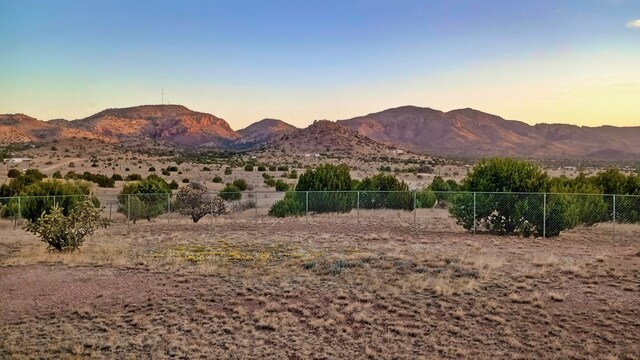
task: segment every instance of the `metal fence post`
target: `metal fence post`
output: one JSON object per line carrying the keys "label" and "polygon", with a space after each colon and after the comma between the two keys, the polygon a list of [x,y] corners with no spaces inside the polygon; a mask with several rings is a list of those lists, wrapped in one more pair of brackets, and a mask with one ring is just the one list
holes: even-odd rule
{"label": "metal fence post", "polygon": [[613,207],[612,215],[613,219],[613,239],[615,239],[616,233],[616,227],[615,229],[616,221],[616,196],[617,195],[613,194],[613,203],[612,201]]}
{"label": "metal fence post", "polygon": [[309,207],[309,191],[306,191],[305,196],[306,194],[305,209],[305,218],[307,223],[308,223]]}
{"label": "metal fence post", "polygon": [[414,227],[416,230],[417,232],[417,192],[415,191],[413,191],[413,200],[414,220]]}
{"label": "metal fence post", "polygon": [[16,225],[18,222],[17,220],[23,219],[22,218],[22,204],[20,200],[20,196],[18,194],[18,218],[16,221]]}
{"label": "metal fence post", "polygon": [[546,238],[546,205],[547,195],[546,191],[543,195],[543,238]]}
{"label": "metal fence post", "polygon": [[169,193],[167,193],[167,219],[168,223],[170,223],[171,205],[171,194]]}
{"label": "metal fence post", "polygon": [[358,227],[360,224],[360,191],[357,191],[357,221]]}
{"label": "metal fence post", "polygon": [[476,233],[477,222],[476,219],[476,192],[474,192],[473,195],[473,235],[477,234]]}
{"label": "metal fence post", "polygon": [[112,218],[112,204],[110,201],[109,206],[109,219],[111,222]]}
{"label": "metal fence post", "polygon": [[131,202],[130,198],[131,196],[129,193],[127,196],[128,209],[127,214],[127,223],[128,227],[130,226],[131,214]]}
{"label": "metal fence post", "polygon": [[255,213],[255,220],[257,226],[258,218],[258,193],[254,193],[255,201],[255,210],[254,215]]}

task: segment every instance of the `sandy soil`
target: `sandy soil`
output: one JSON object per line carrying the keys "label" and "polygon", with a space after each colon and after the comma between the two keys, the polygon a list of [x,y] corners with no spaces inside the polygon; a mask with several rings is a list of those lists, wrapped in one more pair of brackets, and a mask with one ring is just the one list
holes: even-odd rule
{"label": "sandy soil", "polygon": [[619,226],[615,238],[605,226],[577,229],[550,240],[466,234],[445,217],[431,216],[413,226],[408,216],[397,220],[370,212],[357,217],[327,215],[283,220],[261,218],[258,222],[240,217],[202,221],[196,224],[169,219],[127,227],[123,222],[101,231],[75,254],[48,254],[40,241],[3,221],[0,228],[0,358],[255,358],[278,359],[380,358],[399,359],[438,358],[579,358],[640,359],[640,226]]}

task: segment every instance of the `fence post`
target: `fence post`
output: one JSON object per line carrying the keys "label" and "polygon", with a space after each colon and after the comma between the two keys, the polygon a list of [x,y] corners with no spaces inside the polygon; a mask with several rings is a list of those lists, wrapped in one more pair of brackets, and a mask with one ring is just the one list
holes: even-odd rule
{"label": "fence post", "polygon": [[254,215],[255,213],[255,220],[257,226],[258,218],[258,193],[254,193],[255,201],[255,210]]}
{"label": "fence post", "polygon": [[612,213],[613,221],[613,239],[615,239],[616,233],[615,224],[616,226],[616,196],[617,195],[613,194],[613,209]]}
{"label": "fence post", "polygon": [[476,233],[477,222],[476,219],[476,192],[474,192],[473,195],[473,235],[477,234]]}
{"label": "fence post", "polygon": [[110,201],[109,206],[109,219],[111,222],[112,218],[112,204]]}
{"label": "fence post", "polygon": [[14,227],[17,226],[17,222],[21,219],[21,198],[22,197],[18,196],[18,213],[17,218],[14,222]]}
{"label": "fence post", "polygon": [[305,193],[306,197],[305,206],[305,217],[308,224],[309,205],[309,191],[306,191]]}
{"label": "fence post", "polygon": [[414,223],[414,227],[416,230],[417,232],[417,193],[414,189],[413,194],[413,201]]}
{"label": "fence post", "polygon": [[357,191],[357,221],[358,227],[360,224],[360,191]]}
{"label": "fence post", "polygon": [[547,195],[546,191],[543,195],[543,238],[546,238],[546,205]]}
{"label": "fence post", "polygon": [[127,223],[128,227],[130,226],[131,214],[130,194],[128,194],[127,197],[128,208],[127,215]]}
{"label": "fence post", "polygon": [[171,194],[169,193],[167,193],[167,217],[168,223],[170,223],[171,205]]}

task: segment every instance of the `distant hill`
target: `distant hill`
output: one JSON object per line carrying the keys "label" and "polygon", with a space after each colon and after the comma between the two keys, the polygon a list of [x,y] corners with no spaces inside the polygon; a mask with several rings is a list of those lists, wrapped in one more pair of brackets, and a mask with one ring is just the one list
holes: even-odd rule
{"label": "distant hill", "polygon": [[58,125],[87,131],[107,137],[120,140],[147,139],[157,140],[184,146],[195,146],[208,145],[217,146],[225,141],[239,138],[241,136],[233,130],[226,121],[210,114],[193,111],[183,106],[177,105],[145,105],[135,107],[116,109],[108,109],[86,118],[65,123],[57,120]]}
{"label": "distant hill", "polygon": [[241,137],[234,141],[233,146],[241,148],[251,148],[263,146],[263,145],[279,138],[283,135],[293,133],[299,129],[283,121],[275,119],[263,119],[243,129],[236,131]]}
{"label": "distant hill", "polygon": [[590,156],[597,156],[607,160],[611,154],[624,154],[625,159],[631,154],[640,154],[640,127],[631,127],[619,128],[610,126],[594,127],[583,127],[561,124],[539,124],[532,126],[519,121],[506,120],[498,116],[467,108],[445,112],[432,109],[412,106],[405,106],[337,122],[375,140],[404,147],[418,151],[441,155],[478,156],[497,155],[527,157],[556,158],[570,158]]}
{"label": "distant hill", "polygon": [[372,154],[378,155],[390,153],[395,147],[377,142],[346,127],[327,120],[318,120],[308,127],[288,133],[269,143],[265,144],[264,150],[273,154],[294,154],[298,155],[305,154],[330,154],[344,156],[371,155]]}

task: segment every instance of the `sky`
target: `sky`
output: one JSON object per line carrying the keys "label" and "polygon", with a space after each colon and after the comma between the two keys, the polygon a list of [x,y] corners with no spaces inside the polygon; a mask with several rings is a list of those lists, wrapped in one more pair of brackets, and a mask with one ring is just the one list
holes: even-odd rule
{"label": "sky", "polygon": [[640,0],[291,0],[188,0],[108,0],[0,0],[0,113],[23,113],[43,120],[83,118],[107,108],[166,103],[180,104],[194,110],[211,113],[228,121],[237,130],[263,118],[278,118],[297,126],[306,126],[315,119],[345,119],[404,105],[416,105],[445,111],[469,107],[527,123],[566,123],[590,126],[605,125],[640,126]]}

